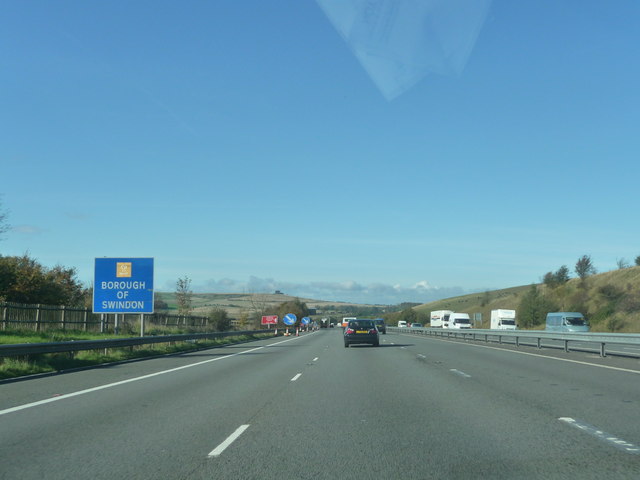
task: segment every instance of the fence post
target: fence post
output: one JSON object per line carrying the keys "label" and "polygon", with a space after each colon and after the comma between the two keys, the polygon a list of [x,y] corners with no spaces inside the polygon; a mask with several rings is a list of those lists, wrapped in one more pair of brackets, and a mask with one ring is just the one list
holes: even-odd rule
{"label": "fence post", "polygon": [[35,331],[39,332],[40,330],[40,312],[41,312],[40,308],[40,304],[37,304],[36,307],[36,318]]}
{"label": "fence post", "polygon": [[117,336],[119,333],[119,316],[116,312],[114,315],[114,332]]}
{"label": "fence post", "polygon": [[103,313],[101,313],[100,316],[100,333],[105,333],[105,325],[104,318],[105,314]]}
{"label": "fence post", "polygon": [[83,327],[83,329],[86,333],[88,326],[88,309],[85,309],[84,312]]}
{"label": "fence post", "polygon": [[6,305],[7,304],[3,305],[3,314],[2,318],[3,326],[3,330],[6,330],[7,316],[7,307]]}
{"label": "fence post", "polygon": [[65,320],[66,309],[64,305],[61,308],[61,326],[64,331],[66,328]]}

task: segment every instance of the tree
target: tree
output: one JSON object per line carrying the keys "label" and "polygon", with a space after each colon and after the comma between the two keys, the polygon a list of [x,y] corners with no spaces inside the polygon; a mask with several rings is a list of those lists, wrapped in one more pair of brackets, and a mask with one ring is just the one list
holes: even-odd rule
{"label": "tree", "polygon": [[625,325],[624,321],[618,317],[614,315],[614,316],[610,317],[606,324],[607,328],[610,332],[615,332],[621,330]]}
{"label": "tree", "polygon": [[570,278],[570,273],[568,268],[566,265],[562,265],[555,273],[555,277],[558,284],[564,284],[568,282]]}
{"label": "tree", "polygon": [[7,211],[3,210],[2,208],[2,204],[0,201],[0,239],[2,239],[2,235],[8,231],[9,231],[10,227],[7,223],[8,214]]}
{"label": "tree", "polygon": [[176,300],[178,308],[178,314],[181,315],[187,316],[191,315],[193,309],[192,304],[192,299],[193,293],[191,290],[191,279],[187,276],[178,279],[176,283]]}
{"label": "tree", "polygon": [[416,311],[412,308],[405,308],[400,314],[399,319],[407,322],[407,325],[417,322],[418,315]]}
{"label": "tree", "polygon": [[629,267],[630,266],[628,261],[626,259],[622,258],[618,259],[617,258],[616,262],[618,269],[625,269]]}
{"label": "tree", "polygon": [[249,293],[249,299],[251,307],[251,320],[260,325],[261,317],[264,316],[269,309],[269,295],[265,293]]}
{"label": "tree", "polygon": [[589,275],[596,273],[596,270],[589,255],[583,255],[576,263],[575,267],[575,271],[583,283]]}
{"label": "tree", "polygon": [[530,328],[543,322],[548,312],[556,310],[556,306],[548,299],[540,293],[536,285],[532,284],[530,289],[523,297],[517,309],[517,318],[519,319],[518,323],[525,328]]}
{"label": "tree", "polygon": [[635,259],[635,264],[636,266],[640,266],[640,255],[638,255]]}
{"label": "tree", "polygon": [[554,288],[558,285],[557,284],[556,278],[553,272],[549,271],[544,275],[543,279],[543,283],[550,288]]}
{"label": "tree", "polygon": [[567,266],[563,265],[555,272],[548,272],[544,275],[543,279],[543,283],[549,287],[554,288],[560,285],[567,283],[569,279],[569,270]]}
{"label": "tree", "polygon": [[226,310],[219,307],[215,307],[210,311],[208,316],[210,320],[216,331],[222,332],[231,330],[231,321]]}
{"label": "tree", "polygon": [[300,320],[304,317],[308,316],[309,312],[308,308],[305,302],[303,302],[296,298],[296,299],[282,303],[275,308],[274,314],[278,315],[280,319],[283,319],[286,314],[291,313],[295,314],[297,318],[296,324],[299,325]]}
{"label": "tree", "polygon": [[18,303],[33,304],[62,305],[76,307],[84,306],[84,301],[87,291],[77,279],[75,268],[66,268],[60,265],[50,268],[45,267],[25,253],[23,256],[0,257],[0,296],[6,301]]}
{"label": "tree", "polygon": [[490,292],[486,290],[481,300],[481,304],[479,304],[483,307],[489,304],[491,300]]}

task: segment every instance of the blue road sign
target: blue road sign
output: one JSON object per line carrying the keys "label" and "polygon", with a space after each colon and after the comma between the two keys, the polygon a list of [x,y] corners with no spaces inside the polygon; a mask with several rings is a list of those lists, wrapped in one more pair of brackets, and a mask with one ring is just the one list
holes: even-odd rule
{"label": "blue road sign", "polygon": [[294,325],[297,319],[296,315],[291,313],[284,315],[283,321],[285,324],[286,325]]}
{"label": "blue road sign", "polygon": [[311,320],[310,317],[304,317],[301,319],[301,323],[305,325],[307,325],[309,324]]}
{"label": "blue road sign", "polygon": [[95,258],[93,301],[93,313],[154,313],[153,258]]}

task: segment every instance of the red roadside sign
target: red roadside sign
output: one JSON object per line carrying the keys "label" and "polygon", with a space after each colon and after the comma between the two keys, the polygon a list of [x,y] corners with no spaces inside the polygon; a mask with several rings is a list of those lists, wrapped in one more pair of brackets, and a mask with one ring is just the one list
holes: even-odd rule
{"label": "red roadside sign", "polygon": [[277,324],[278,320],[278,316],[276,315],[273,315],[269,316],[262,316],[261,325],[266,325]]}

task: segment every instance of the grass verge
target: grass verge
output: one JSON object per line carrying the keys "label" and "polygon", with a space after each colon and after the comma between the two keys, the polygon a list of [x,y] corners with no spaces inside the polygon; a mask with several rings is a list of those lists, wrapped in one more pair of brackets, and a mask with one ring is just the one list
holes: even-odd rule
{"label": "grass verge", "polygon": [[[27,358],[11,357],[0,358],[0,380],[45,373],[51,373],[78,368],[87,367],[148,357],[186,352],[262,339],[274,336],[266,333],[253,335],[241,335],[217,339],[144,345],[117,349],[80,351],[49,354],[34,355]],[[94,335],[80,338],[70,338],[66,335],[64,340],[77,340],[111,338],[115,338],[115,336]],[[63,340],[51,340],[49,335],[44,339],[35,340],[35,342],[60,341]],[[14,337],[20,340],[11,343],[34,343],[27,341],[22,337]],[[3,338],[0,343],[10,343]]]}

